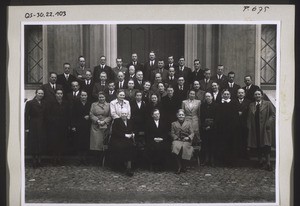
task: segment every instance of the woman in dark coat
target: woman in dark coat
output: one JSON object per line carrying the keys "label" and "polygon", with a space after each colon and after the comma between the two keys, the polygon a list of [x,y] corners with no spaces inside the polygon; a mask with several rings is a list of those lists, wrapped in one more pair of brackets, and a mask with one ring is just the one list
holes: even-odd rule
{"label": "woman in dark coat", "polygon": [[63,92],[61,89],[57,89],[59,90],[56,90],[56,101],[49,105],[47,109],[47,119],[49,148],[53,156],[53,160],[54,164],[61,163],[61,156],[64,151],[68,145],[66,145],[66,141],[70,123],[70,114],[68,104],[64,99],[63,101]]}
{"label": "woman in dark coat", "polygon": [[160,118],[160,112],[157,108],[152,111],[152,117],[148,122],[146,126],[146,147],[147,155],[153,169],[156,170],[162,170],[166,159],[166,155],[170,152],[171,143],[168,135],[168,126],[166,122]]}
{"label": "woman in dark coat", "polygon": [[260,89],[254,92],[254,96],[255,102],[250,103],[248,116],[247,123],[249,131],[248,142],[248,147],[257,149],[259,161],[260,166],[263,166],[263,161],[262,157],[265,156],[266,160],[266,165],[265,163],[264,169],[271,171],[273,170],[270,160],[271,147],[272,143],[272,132],[271,127],[272,129],[275,119],[275,109],[271,102],[262,100],[263,93]]}
{"label": "woman in dark coat", "polygon": [[114,162],[114,164],[118,163],[120,167],[125,161],[126,163],[126,175],[131,176],[133,176],[131,165],[135,153],[134,138],[135,137],[133,125],[132,120],[127,118],[128,114],[126,110],[125,110],[121,112],[121,117],[116,119],[113,121],[111,138],[110,141],[109,145],[113,162]]}
{"label": "woman in dark coat", "polygon": [[214,166],[215,153],[216,143],[216,124],[218,116],[218,104],[213,101],[213,97],[211,93],[210,92],[206,92],[204,98],[205,96],[205,101],[202,105],[201,103],[200,111],[201,133],[202,137],[203,145],[202,149],[204,150],[205,160],[204,164]]}
{"label": "woman in dark coat", "polygon": [[217,142],[218,142],[217,149],[217,154],[218,158],[221,162],[222,163],[229,166],[232,166],[233,162],[234,154],[233,147],[234,149],[234,137],[236,129],[238,116],[237,108],[236,108],[234,103],[231,101],[230,97],[230,93],[227,89],[222,92],[222,99],[220,104],[219,105],[219,116],[217,126],[218,133]]}
{"label": "woman in dark coat", "polygon": [[142,91],[136,91],[135,94],[135,100],[131,102],[130,101],[131,113],[131,118],[133,122],[136,135],[135,139],[138,147],[139,146],[144,146],[145,144],[144,136],[145,132],[146,116],[146,104],[142,99]]}
{"label": "woman in dark coat", "polygon": [[80,96],[80,101],[75,101],[72,110],[72,117],[71,121],[72,127],[72,132],[74,132],[76,150],[79,157],[81,163],[86,163],[86,156],[88,150],[89,152],[90,140],[90,131],[91,121],[89,117],[90,110],[91,106],[91,104],[88,100],[87,102],[88,96],[86,91],[81,91]]}
{"label": "woman in dark coat", "polygon": [[27,139],[28,143],[28,151],[32,154],[33,160],[33,166],[35,167],[39,165],[40,165],[41,161],[41,157],[40,157],[42,149],[41,147],[43,142],[44,140],[45,142],[45,125],[44,121],[45,113],[45,103],[43,100],[44,95],[44,91],[41,89],[37,89],[35,93],[36,94],[34,98],[26,103],[25,110],[25,132],[29,134]]}

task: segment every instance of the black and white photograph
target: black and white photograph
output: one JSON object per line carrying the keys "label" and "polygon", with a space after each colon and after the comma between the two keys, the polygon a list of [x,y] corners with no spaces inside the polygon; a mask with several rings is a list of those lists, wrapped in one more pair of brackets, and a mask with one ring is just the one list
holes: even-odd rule
{"label": "black and white photograph", "polygon": [[[23,21],[20,26],[21,36],[20,101],[21,169],[22,173],[21,188],[22,205],[75,204],[81,205],[96,204],[186,204],[213,205],[219,203],[226,205],[278,205],[280,200],[280,163],[283,159],[279,148],[283,147],[279,133],[280,127],[283,98],[280,89],[287,79],[282,80],[282,64],[281,49],[286,46],[281,41],[283,24],[276,20],[209,20],[196,19],[192,21],[181,19],[156,21],[144,17],[138,21],[122,20],[106,21],[99,19],[91,21]],[[44,12],[46,16],[63,16],[69,13],[62,8],[59,12]],[[29,18],[35,13],[27,13]]]}

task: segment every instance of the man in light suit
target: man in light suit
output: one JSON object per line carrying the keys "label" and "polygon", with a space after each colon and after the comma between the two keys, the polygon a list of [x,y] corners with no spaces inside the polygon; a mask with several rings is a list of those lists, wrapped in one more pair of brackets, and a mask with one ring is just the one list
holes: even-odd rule
{"label": "man in light suit", "polygon": [[113,81],[115,77],[114,76],[114,72],[113,72],[111,67],[107,65],[106,64],[106,57],[102,55],[100,58],[100,64],[98,66],[94,67],[93,76],[93,78],[95,82],[99,82],[100,80],[100,74],[101,72],[105,72],[107,75],[107,80],[109,81]]}
{"label": "man in light suit", "polygon": [[85,63],[86,65],[85,58],[83,56],[79,56],[78,59],[78,65],[79,63],[78,67],[74,68],[73,70],[73,74],[79,81],[83,81],[85,78],[86,70],[87,72],[88,68],[86,68]]}
{"label": "man in light suit", "polygon": [[63,90],[63,89],[62,85],[56,83],[57,79],[57,73],[53,72],[50,72],[49,75],[49,82],[47,84],[43,84],[41,87],[42,90],[43,88],[44,94],[44,99],[46,103],[46,106],[53,103],[54,102],[56,102],[56,96],[55,91],[59,89],[59,90]]}

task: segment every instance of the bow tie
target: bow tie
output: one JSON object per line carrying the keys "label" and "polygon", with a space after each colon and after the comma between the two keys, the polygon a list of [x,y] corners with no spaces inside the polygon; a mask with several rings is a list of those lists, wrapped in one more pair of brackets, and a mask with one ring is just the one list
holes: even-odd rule
{"label": "bow tie", "polygon": [[228,103],[232,100],[229,99],[225,100],[226,99],[222,99],[221,102],[224,103],[224,102]]}

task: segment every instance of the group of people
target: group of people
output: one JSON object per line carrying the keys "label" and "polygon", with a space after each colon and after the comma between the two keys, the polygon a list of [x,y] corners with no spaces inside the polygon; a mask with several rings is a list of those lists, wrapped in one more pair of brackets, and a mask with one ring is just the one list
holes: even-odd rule
{"label": "group of people", "polygon": [[73,69],[73,75],[69,63],[64,64],[64,73],[58,75],[54,72],[50,72],[49,82],[37,89],[34,99],[27,101],[25,109],[25,125],[29,150],[33,158],[33,163],[36,167],[41,161],[42,144],[46,144],[46,149],[52,154],[54,163],[60,163],[62,155],[69,145],[68,137],[72,136],[77,154],[84,163],[87,153],[91,150],[96,151],[99,162],[103,155],[103,150],[107,144],[111,159],[116,167],[126,165],[125,170],[127,175],[133,176],[132,163],[136,158],[136,150],[143,148],[147,161],[153,170],[163,170],[168,154],[174,154],[177,164],[176,174],[186,171],[186,161],[190,160],[193,155],[193,149],[195,145],[201,146],[201,156],[202,164],[211,165],[232,165],[237,157],[247,158],[247,152],[249,148],[254,148],[257,152],[260,166],[268,170],[272,170],[270,159],[272,140],[272,133],[271,129],[275,119],[275,108],[270,102],[263,99],[263,91],[257,86],[252,83],[252,78],[248,75],[244,77],[245,86],[241,87],[234,82],[235,72],[229,72],[227,77],[224,73],[224,65],[218,65],[217,74],[211,77],[211,69],[202,69],[199,59],[194,59],[194,69],[186,67],[182,56],[176,65],[172,56],[168,57],[167,65],[162,59],[156,60],[154,52],[150,52],[148,62],[140,64],[136,53],[132,54],[132,60],[127,66],[123,66],[122,58],[116,58],[116,68],[107,67],[105,55],[100,57],[100,63],[93,71],[85,67],[85,59],[82,55],[78,58],[79,66]]}

